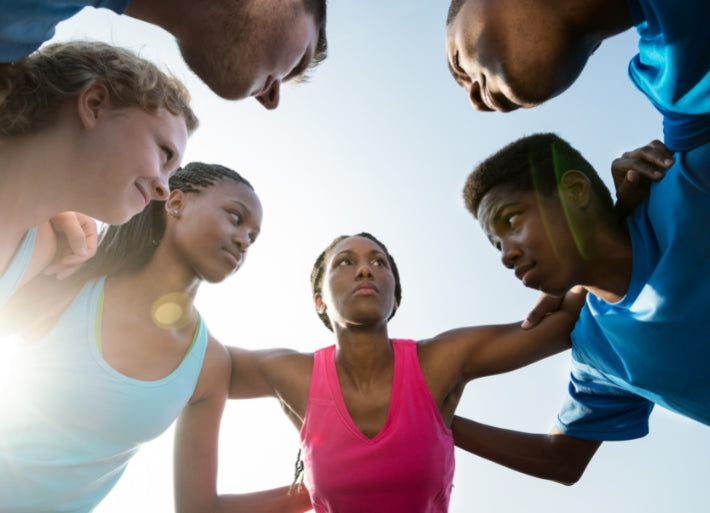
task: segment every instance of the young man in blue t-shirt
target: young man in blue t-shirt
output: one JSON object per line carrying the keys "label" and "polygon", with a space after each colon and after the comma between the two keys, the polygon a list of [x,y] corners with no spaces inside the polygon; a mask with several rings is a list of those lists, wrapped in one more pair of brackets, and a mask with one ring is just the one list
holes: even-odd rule
{"label": "young man in blue t-shirt", "polygon": [[[526,286],[557,297],[576,287],[584,287],[589,295],[572,334],[572,369],[568,395],[551,434],[528,434],[494,428],[459,418],[453,426],[457,446],[527,474],[568,483],[577,481],[603,440],[627,440],[644,436],[648,431],[648,418],[655,403],[710,426],[710,373],[706,372],[710,354],[710,242],[697,227],[710,213],[710,176],[704,164],[710,157],[710,143],[679,155],[662,180],[653,184],[648,197],[625,219],[620,216],[604,184],[590,164],[565,141],[553,134],[538,134],[515,141],[481,163],[468,178],[463,192],[466,205],[501,255],[502,261]],[[631,155],[661,167],[668,155],[658,142]]]}
{"label": "young man in blue t-shirt", "polygon": [[596,48],[606,39],[634,27],[639,35],[639,53],[631,59],[628,71],[630,79],[663,115],[665,145],[673,151],[687,150],[710,140],[710,41],[705,23],[710,17],[710,3],[706,0],[581,0],[573,2],[562,0],[452,0],[449,10],[446,37],[447,58],[453,78],[466,90],[473,108],[483,111],[508,111],[536,106],[563,92],[576,81]]}

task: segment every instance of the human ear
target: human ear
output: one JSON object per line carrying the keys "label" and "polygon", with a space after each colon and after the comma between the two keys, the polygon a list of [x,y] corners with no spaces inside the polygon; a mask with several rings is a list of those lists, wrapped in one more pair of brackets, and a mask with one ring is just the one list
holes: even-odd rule
{"label": "human ear", "polygon": [[583,209],[587,207],[591,200],[591,183],[588,177],[580,171],[576,170],[568,170],[562,176],[560,182],[560,194],[563,199],[569,203],[575,205],[579,208]]}
{"label": "human ear", "polygon": [[313,297],[315,306],[318,313],[319,314],[324,314],[326,311],[327,307],[326,305],[323,301],[322,296],[320,293],[316,293]]}
{"label": "human ear", "polygon": [[168,214],[174,217],[179,217],[185,205],[185,194],[180,190],[175,190],[171,191],[169,196],[165,204],[165,209]]}
{"label": "human ear", "polygon": [[111,107],[111,101],[109,92],[105,84],[98,82],[94,82],[87,88],[80,93],[77,99],[77,113],[82,126],[86,129],[91,129],[96,125],[101,115],[102,111]]}

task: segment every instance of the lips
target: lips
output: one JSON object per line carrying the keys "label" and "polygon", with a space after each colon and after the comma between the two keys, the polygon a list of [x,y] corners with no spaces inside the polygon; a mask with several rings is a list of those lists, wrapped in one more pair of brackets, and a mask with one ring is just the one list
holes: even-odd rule
{"label": "lips", "polygon": [[143,206],[145,207],[150,201],[150,196],[146,190],[138,183],[136,183],[135,186],[143,200]]}
{"label": "lips", "polygon": [[530,264],[518,266],[515,269],[515,274],[517,278],[523,282],[523,284],[527,286],[527,276],[534,266]]}
{"label": "lips", "polygon": [[237,250],[231,250],[227,248],[223,248],[224,252],[227,254],[229,258],[232,263],[232,267],[236,269],[240,264],[242,260],[243,253]]}
{"label": "lips", "polygon": [[354,291],[354,295],[373,295],[379,293],[377,288],[374,284],[368,283],[366,284],[362,284],[357,286]]}

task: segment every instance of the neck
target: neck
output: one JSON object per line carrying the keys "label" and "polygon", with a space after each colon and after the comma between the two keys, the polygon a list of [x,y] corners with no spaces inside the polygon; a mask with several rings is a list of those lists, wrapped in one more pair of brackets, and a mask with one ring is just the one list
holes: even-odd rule
{"label": "neck", "polygon": [[630,282],[633,262],[633,255],[631,243],[626,223],[614,223],[613,228],[606,230],[598,230],[593,245],[595,249],[588,260],[585,280],[588,284],[584,286],[589,292],[608,302],[618,302],[626,293]]}
{"label": "neck", "polygon": [[393,350],[388,336],[386,323],[382,327],[375,329],[365,329],[341,328],[336,326],[336,353],[335,358],[336,366],[356,384],[363,385],[375,381],[383,376],[383,371],[392,368],[393,360]]}
{"label": "neck", "polygon": [[630,9],[626,1],[610,0],[584,0],[573,2],[553,0],[555,4],[561,4],[556,7],[564,10],[571,21],[578,29],[580,33],[586,34],[589,41],[598,43],[608,38],[618,34],[632,27],[633,23]]}
{"label": "neck", "polygon": [[[157,25],[170,33],[179,41],[189,37],[196,30],[200,27],[214,29],[215,20],[219,20],[223,17],[214,14],[216,10],[224,11],[223,15],[231,15],[231,11],[237,10],[241,5],[241,1],[226,2],[222,0],[210,2],[196,2],[192,0],[131,0],[125,12],[128,16]],[[190,24],[184,21],[190,19]]]}

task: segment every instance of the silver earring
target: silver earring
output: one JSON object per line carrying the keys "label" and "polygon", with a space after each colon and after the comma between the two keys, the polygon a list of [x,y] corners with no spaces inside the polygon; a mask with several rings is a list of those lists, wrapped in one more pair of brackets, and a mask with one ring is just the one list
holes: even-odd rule
{"label": "silver earring", "polygon": [[179,210],[175,209],[170,209],[168,213],[174,217],[179,217]]}

